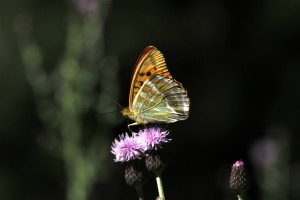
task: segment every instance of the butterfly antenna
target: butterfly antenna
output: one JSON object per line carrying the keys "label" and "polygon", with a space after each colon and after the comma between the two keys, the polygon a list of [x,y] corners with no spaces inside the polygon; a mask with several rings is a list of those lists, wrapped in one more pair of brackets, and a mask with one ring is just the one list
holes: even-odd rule
{"label": "butterfly antenna", "polygon": [[104,116],[102,115],[110,114],[115,112],[119,112],[124,108],[116,101],[113,102],[116,104],[120,107],[120,110],[110,111],[112,112],[102,113],[98,114],[98,116]]}
{"label": "butterfly antenna", "polygon": [[98,116],[101,116],[113,113],[118,112],[120,112],[120,110],[117,110],[113,111],[105,113],[99,113]]}
{"label": "butterfly antenna", "polygon": [[121,109],[122,111],[123,107],[123,106],[116,101],[113,102],[118,105]]}

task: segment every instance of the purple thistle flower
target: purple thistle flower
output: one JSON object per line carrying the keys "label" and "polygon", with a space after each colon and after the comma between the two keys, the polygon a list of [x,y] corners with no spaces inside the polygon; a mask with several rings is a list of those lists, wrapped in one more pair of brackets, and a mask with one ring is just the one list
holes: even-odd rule
{"label": "purple thistle flower", "polygon": [[136,137],[139,141],[139,143],[143,145],[146,150],[150,150],[152,149],[156,150],[160,147],[162,143],[167,143],[172,140],[166,137],[169,133],[169,132],[158,127],[153,127],[151,128],[146,128],[139,131]]}
{"label": "purple thistle flower", "polygon": [[117,138],[113,143],[111,149],[111,151],[115,156],[114,162],[124,162],[135,159],[141,158],[141,157],[145,151],[143,144],[139,142],[139,140],[135,137],[130,137],[127,133],[119,136],[119,141]]}
{"label": "purple thistle flower", "polygon": [[92,12],[97,10],[98,6],[98,1],[94,0],[74,0],[74,3],[77,10],[82,14],[88,14]]}

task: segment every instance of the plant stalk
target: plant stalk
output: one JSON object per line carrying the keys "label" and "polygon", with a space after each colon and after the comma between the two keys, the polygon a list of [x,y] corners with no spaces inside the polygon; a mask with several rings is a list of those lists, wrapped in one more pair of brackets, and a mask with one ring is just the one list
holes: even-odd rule
{"label": "plant stalk", "polygon": [[158,189],[159,197],[160,199],[165,200],[165,196],[164,194],[162,181],[161,176],[161,172],[158,172],[154,175],[156,175],[156,180]]}
{"label": "plant stalk", "polygon": [[144,200],[143,187],[141,186],[137,186],[136,189],[137,195],[138,193],[139,200]]}

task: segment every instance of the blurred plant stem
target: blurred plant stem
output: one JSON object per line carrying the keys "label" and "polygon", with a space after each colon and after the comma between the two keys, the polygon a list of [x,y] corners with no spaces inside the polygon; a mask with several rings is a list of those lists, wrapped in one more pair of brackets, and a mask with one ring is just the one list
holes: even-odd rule
{"label": "blurred plant stem", "polygon": [[267,136],[259,140],[253,145],[252,150],[252,158],[255,168],[255,172],[256,180],[261,191],[261,199],[266,200],[277,200],[288,199],[289,193],[289,185],[290,179],[289,175],[291,151],[290,146],[291,145],[290,141],[289,132],[285,127],[276,125],[278,126],[271,126],[267,131]]}
{"label": "blurred plant stem", "polygon": [[288,199],[289,177],[289,173],[290,151],[290,142],[288,137],[286,133],[284,134],[279,131],[285,131],[278,129],[277,132],[273,135],[277,148],[275,151],[276,155],[276,159],[273,160],[270,164],[265,166],[263,170],[263,176],[261,186],[263,190],[263,200],[277,200]]}
{"label": "blurred plant stem", "polygon": [[[105,169],[101,164],[106,158],[107,153],[103,152],[109,152],[109,142],[106,141],[105,134],[112,123],[102,123],[102,125],[93,136],[87,146],[82,144],[83,135],[87,132],[82,121],[83,117],[98,104],[102,106],[108,104],[102,96],[109,96],[115,98],[118,92],[117,88],[106,89],[107,85],[104,81],[100,81],[100,89],[102,94],[95,96],[95,89],[98,83],[101,67],[109,67],[109,72],[102,70],[103,73],[101,77],[115,81],[117,66],[115,59],[108,58],[104,54],[103,30],[110,3],[109,1],[99,1],[96,9],[84,15],[78,15],[71,10],[67,20],[66,35],[66,42],[64,55],[58,67],[50,73],[46,72],[43,67],[43,54],[34,38],[28,37],[20,37],[20,51],[27,75],[29,81],[34,92],[37,103],[39,115],[50,135],[43,141],[43,145],[46,145],[50,151],[55,151],[64,161],[67,180],[67,199],[72,200],[85,200],[88,196],[93,184]],[[113,83],[111,87],[117,87]]]}
{"label": "blurred plant stem", "polygon": [[245,200],[245,197],[244,199],[242,195],[237,195],[238,200]]}
{"label": "blurred plant stem", "polygon": [[165,197],[163,187],[161,175],[161,172],[156,172],[155,175],[156,175],[156,179],[158,191],[160,199],[166,200],[165,199]]}
{"label": "blurred plant stem", "polygon": [[137,186],[136,189],[137,195],[138,193],[139,200],[144,200],[145,199],[144,196],[143,191],[143,187],[141,186]]}

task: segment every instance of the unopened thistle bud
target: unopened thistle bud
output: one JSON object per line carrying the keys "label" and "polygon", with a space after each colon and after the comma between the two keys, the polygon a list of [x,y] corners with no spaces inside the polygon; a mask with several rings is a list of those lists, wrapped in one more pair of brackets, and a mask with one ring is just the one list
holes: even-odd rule
{"label": "unopened thistle bud", "polygon": [[136,187],[140,187],[144,184],[146,179],[145,175],[145,171],[142,167],[138,161],[140,160],[134,160],[129,162],[128,162],[125,169],[125,179],[126,183],[130,186]]}
{"label": "unopened thistle bud", "polygon": [[230,178],[229,183],[229,188],[234,190],[238,192],[242,192],[246,190],[248,188],[249,184],[247,173],[244,162],[242,161],[236,161],[232,166]]}
{"label": "unopened thistle bud", "polygon": [[154,151],[149,152],[149,153],[146,157],[145,161],[145,165],[148,170],[153,172],[156,173],[160,173],[165,169],[166,165],[165,159],[161,151],[160,150],[156,151],[152,150]]}

